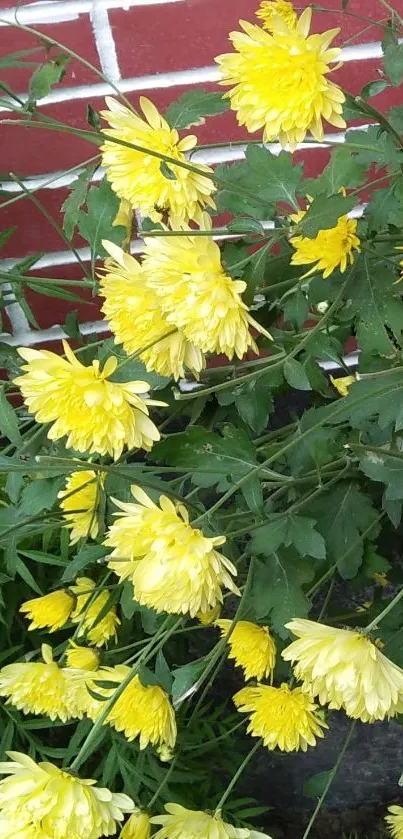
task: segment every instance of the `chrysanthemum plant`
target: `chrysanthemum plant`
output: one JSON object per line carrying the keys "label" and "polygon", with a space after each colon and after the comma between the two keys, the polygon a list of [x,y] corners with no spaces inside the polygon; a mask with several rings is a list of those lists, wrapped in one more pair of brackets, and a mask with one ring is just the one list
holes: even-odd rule
{"label": "chrysanthemum plant", "polygon": [[[54,132],[71,131],[92,144],[92,157],[68,171],[78,175],[63,206],[62,236],[82,266],[82,280],[50,279],[33,274],[36,256],[2,271],[2,306],[10,301],[10,287],[35,327],[24,290],[72,301],[60,353],[40,347],[1,347],[0,427],[3,435],[0,524],[2,648],[0,654],[1,738],[0,835],[25,839],[94,839],[121,830],[123,839],[147,839],[153,830],[160,839],[249,839],[277,822],[269,782],[276,753],[321,748],[337,714],[346,716],[346,739],[334,770],[310,784],[321,797],[301,837],[308,837],[358,721],[366,725],[403,714],[401,517],[403,497],[403,318],[403,104],[383,113],[377,109],[377,95],[403,82],[403,20],[388,2],[378,29],[384,47],[377,77],[355,97],[338,85],[342,32],[319,32],[311,9],[301,12],[282,0],[264,0],[254,19],[230,34],[229,53],[218,57],[222,88],[186,92],[161,115],[149,98],[124,97],[114,84],[100,114],[88,107],[88,129],[77,130],[42,113],[41,101],[75,54],[41,34],[47,55],[33,72],[26,101],[2,83],[4,124],[41,129],[45,149]],[[231,107],[245,132],[245,154],[239,162],[210,168],[199,161],[198,125]],[[111,334],[83,336],[74,309],[83,289],[97,297]],[[248,763],[257,751],[273,753],[267,763],[267,799],[244,798]],[[328,162],[319,176],[309,179],[294,154],[306,141],[328,150]],[[397,795],[386,821],[395,837],[403,837],[403,813]],[[13,174],[22,191],[0,203],[31,200],[47,215],[38,198]],[[91,249],[91,263],[82,263],[75,246],[76,229]],[[36,52],[5,57],[2,67],[38,60]]]}

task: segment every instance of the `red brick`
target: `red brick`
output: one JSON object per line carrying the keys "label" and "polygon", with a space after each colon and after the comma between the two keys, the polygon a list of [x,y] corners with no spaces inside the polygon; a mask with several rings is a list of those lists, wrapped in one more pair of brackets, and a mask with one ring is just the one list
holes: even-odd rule
{"label": "red brick", "polygon": [[[148,73],[163,72],[213,64],[214,56],[232,49],[228,39],[228,32],[239,28],[238,23],[240,18],[258,22],[254,17],[250,0],[228,0],[217,15],[217,0],[189,0],[179,5],[171,4],[163,6],[133,7],[128,10],[110,10],[110,20],[117,46],[119,63],[124,76],[133,76]],[[339,26],[343,27],[339,42],[358,33],[368,24],[342,12],[335,14],[315,12],[312,31],[322,31]],[[384,16],[377,0],[351,0],[348,11],[367,17],[380,18]],[[365,40],[381,40],[380,28],[373,27],[365,32]],[[333,10],[336,0],[325,0],[321,5]],[[305,6],[309,3],[305,0],[298,5]]]}
{"label": "red brick", "polygon": [[[95,45],[91,24],[88,15],[82,15],[77,20],[53,24],[41,24],[38,28],[36,36],[13,27],[0,27],[0,54],[2,58],[13,52],[41,47],[29,60],[41,62],[46,59],[46,52],[40,41],[41,31],[44,35],[54,39],[72,50],[99,68],[99,60]],[[99,81],[95,73],[75,59],[70,59],[62,85],[76,85]],[[1,75],[2,80],[6,81],[18,94],[27,90],[29,79],[34,69],[18,68],[14,69],[2,70]],[[50,55],[55,55],[63,51],[57,47],[52,47]],[[56,84],[55,88],[61,86]]]}

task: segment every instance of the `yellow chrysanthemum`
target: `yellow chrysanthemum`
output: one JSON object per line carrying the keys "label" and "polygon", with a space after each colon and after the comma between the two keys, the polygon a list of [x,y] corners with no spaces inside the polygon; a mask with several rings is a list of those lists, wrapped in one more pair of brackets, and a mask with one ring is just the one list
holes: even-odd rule
{"label": "yellow chrysanthemum", "polygon": [[356,380],[356,376],[334,377],[330,375],[330,380],[333,386],[338,392],[342,397],[348,396],[349,388]]}
{"label": "yellow chrysanthemum", "polygon": [[294,751],[299,750],[306,751],[309,746],[316,746],[316,737],[324,737],[322,729],[327,727],[320,714],[317,707],[310,697],[299,688],[290,689],[288,685],[284,683],[279,687],[264,685],[243,688],[234,697],[234,702],[240,712],[249,713],[250,719],[247,731],[256,737],[263,738],[264,745],[271,750],[278,748],[282,751]]}
{"label": "yellow chrysanthemum", "polygon": [[[274,669],[276,652],[276,645],[267,627],[258,625],[248,621],[241,621],[236,623],[228,642],[230,650],[228,657],[235,660],[235,663],[243,668],[246,680],[253,678],[260,680],[270,677]],[[231,620],[222,619],[215,622],[220,629],[223,637],[227,635],[232,624]]]}
{"label": "yellow chrysanthemum", "polygon": [[221,610],[220,604],[217,604],[215,607],[211,608],[206,611],[199,611],[196,615],[197,620],[203,625],[208,626],[214,624],[219,617]]}
{"label": "yellow chrysanthemum", "polygon": [[[332,228],[321,230],[313,239],[300,235],[291,237],[290,242],[295,251],[291,259],[291,265],[309,265],[313,263],[313,267],[303,275],[302,279],[323,270],[323,278],[326,279],[336,268],[343,274],[350,263],[351,266],[354,261],[354,250],[360,251],[360,239],[356,236],[357,226],[357,220],[350,219],[345,215],[339,218],[336,225]],[[291,215],[291,219],[297,224],[302,220],[307,212],[303,210]]]}
{"label": "yellow chrysanthemum", "polygon": [[346,126],[342,113],[345,97],[340,88],[326,78],[331,71],[330,64],[338,58],[340,52],[339,48],[327,49],[339,29],[330,30],[320,35],[309,35],[312,11],[309,7],[301,15],[295,27],[289,28],[281,15],[272,15],[272,34],[257,26],[244,21],[239,22],[244,32],[231,32],[230,37],[235,49],[234,53],[221,55],[216,58],[223,77],[221,84],[235,86],[225,95],[231,99],[231,108],[237,112],[238,122],[252,132],[264,127],[263,141],[279,140],[282,146],[289,146],[292,150],[310,132],[319,141],[323,140],[324,131],[322,122],[323,118],[332,125],[342,128]]}
{"label": "yellow chrysanthemum", "polygon": [[75,598],[68,590],[61,590],[52,592],[46,595],[26,601],[21,606],[19,611],[25,615],[31,622],[28,628],[30,630],[41,628],[49,628],[50,633],[60,629],[68,621],[75,604]]}
{"label": "yellow chrysanthemum", "polygon": [[390,833],[394,839],[403,839],[403,807],[396,805],[392,805],[388,807],[388,814],[385,818]]}
{"label": "yellow chrysanthemum", "polygon": [[125,813],[131,812],[134,808],[133,801],[127,795],[110,792],[107,788],[99,788],[94,780],[83,780],[47,762],[37,764],[29,756],[16,752],[8,752],[11,762],[0,762],[0,773],[8,776],[0,781],[0,835],[5,839],[50,839],[97,839],[114,834]]}
{"label": "yellow chrysanthemum", "polygon": [[68,695],[68,688],[64,673],[53,660],[52,649],[45,643],[42,647],[43,662],[20,662],[7,665],[0,670],[0,696],[7,697],[7,704],[12,704],[26,714],[46,715],[52,720],[59,719],[64,722],[76,715],[71,699]]}
{"label": "yellow chrysanthemum", "polygon": [[[107,140],[101,147],[102,155],[102,164],[106,169],[106,175],[117,195],[128,200],[133,207],[158,223],[166,212],[173,227],[191,220],[200,221],[203,208],[207,206],[216,208],[212,197],[215,187],[211,178],[171,163],[167,165],[174,178],[165,175],[161,158]],[[189,135],[180,140],[178,133],[175,129],[171,129],[166,121],[159,113],[151,101],[142,96],[139,101],[145,120],[114,99],[107,97],[106,103],[109,110],[101,111],[101,115],[111,127],[102,132],[110,137],[154,151],[183,163],[187,162],[186,153],[197,144],[197,136]],[[198,169],[211,174],[211,168],[199,164]]]}
{"label": "yellow chrysanthemum", "polygon": [[[147,286],[155,290],[162,309],[169,324],[182,330],[186,337],[203,352],[224,353],[231,360],[235,353],[241,359],[249,348],[258,351],[249,330],[250,323],[257,326],[249,314],[248,309],[240,296],[247,286],[244,281],[231,279],[222,268],[219,246],[209,236],[197,237],[190,235],[170,238],[156,237],[146,239],[143,269]],[[205,219],[206,226],[212,223]]]}
{"label": "yellow chrysanthemum", "polygon": [[167,497],[161,495],[158,507],[140,487],[132,486],[132,494],[138,503],[125,503],[115,500],[116,504],[123,514],[117,513],[118,518],[108,531],[105,544],[114,549],[108,565],[118,576],[120,580],[130,579],[134,586],[136,600],[142,605],[173,614],[189,614],[193,617],[200,611],[206,611],[222,602],[222,586],[239,595],[231,575],[236,575],[236,569],[230,561],[214,549],[225,542],[225,537],[205,537],[201,531],[191,526],[186,508],[179,504],[175,506]]}
{"label": "yellow chrysanthemum", "polygon": [[136,809],[131,815],[121,831],[119,839],[149,839],[151,829],[150,820],[148,814],[138,809]]}
{"label": "yellow chrysanthemum", "polygon": [[74,641],[70,640],[69,645],[65,654],[67,665],[70,668],[74,668],[92,671],[97,670],[99,665],[99,654],[97,650],[89,647],[78,646]]}
{"label": "yellow chrysanthemum", "polygon": [[122,226],[126,229],[126,235],[123,244],[123,248],[127,250],[129,249],[133,225],[134,211],[129,202],[125,199],[121,199],[119,207],[118,213],[112,225],[113,227]]}
{"label": "yellow chrysanthemum", "polygon": [[92,602],[89,603],[96,583],[88,577],[81,577],[76,580],[75,585],[70,587],[77,597],[77,602],[71,619],[74,623],[79,624],[78,637],[85,635],[88,641],[98,647],[103,645],[111,638],[116,638],[116,631],[120,623],[115,607],[110,608],[105,616],[99,621],[97,621],[98,616],[105,606],[109,598],[109,591],[101,591]]}
{"label": "yellow chrysanthemum", "polygon": [[297,15],[293,7],[292,3],[287,0],[262,0],[255,14],[263,22],[262,24],[263,28],[270,32],[273,32],[273,20],[275,15],[281,17],[285,22],[290,30],[291,29],[295,28],[297,21]]}
{"label": "yellow chrysanthemum", "polygon": [[59,506],[65,514],[64,517],[67,522],[67,527],[71,530],[69,543],[74,544],[80,539],[90,537],[95,540],[99,530],[98,509],[104,479],[103,475],[92,470],[84,470],[71,473],[66,479],[65,488],[58,493],[58,498],[62,499]]}
{"label": "yellow chrysanthemum", "polygon": [[[176,724],[175,715],[168,694],[158,685],[143,686],[137,674],[129,683],[110,710],[106,721],[117,730],[123,732],[126,738],[131,741],[138,737],[140,749],[146,748],[149,743],[156,747],[164,745],[170,748],[174,747],[176,740]],[[114,678],[123,681],[130,674],[130,668],[125,665],[119,665],[114,668]]]}
{"label": "yellow chrysanthemum", "polygon": [[150,820],[152,824],[161,825],[153,839],[249,839],[251,832],[247,829],[237,828],[228,823],[224,822],[219,813],[209,814],[202,811],[190,810],[176,803],[169,803],[165,805],[166,814],[152,817]]}
{"label": "yellow chrysanthemum", "polygon": [[102,310],[108,320],[116,342],[121,344],[128,355],[139,352],[142,347],[147,347],[139,356],[149,371],[154,370],[161,375],[172,376],[176,379],[185,377],[185,367],[192,371],[197,378],[204,365],[204,357],[202,352],[190,342],[186,338],[182,331],[177,330],[169,324],[163,314],[156,292],[145,285],[144,274],[138,261],[111,242],[104,241],[103,245],[112,258],[106,260],[103,275],[100,275],[100,293],[105,299]]}
{"label": "yellow chrysanthemum", "polygon": [[66,446],[81,452],[96,452],[103,455],[109,454],[116,459],[121,455],[124,447],[151,449],[154,442],[160,439],[160,434],[148,415],[148,406],[165,404],[151,400],[145,401],[144,397],[148,395],[149,383],[138,381],[120,383],[108,381],[117,367],[117,358],[109,357],[101,372],[99,361],[94,360],[91,366],[86,367],[80,363],[64,340],[65,359],[50,351],[21,348],[17,351],[28,362],[23,368],[24,374],[13,381],[20,387],[26,405],[39,423],[53,423],[48,432],[48,439],[55,440],[67,436]]}
{"label": "yellow chrysanthemum", "polygon": [[375,644],[365,635],[357,631],[340,629],[303,619],[294,619],[285,626],[299,639],[290,644],[282,653],[284,660],[293,662],[295,676],[303,682],[303,689],[312,695],[318,697],[321,704],[328,704],[331,709],[344,709],[349,717],[367,722],[389,718],[403,711],[403,670],[383,655]]}

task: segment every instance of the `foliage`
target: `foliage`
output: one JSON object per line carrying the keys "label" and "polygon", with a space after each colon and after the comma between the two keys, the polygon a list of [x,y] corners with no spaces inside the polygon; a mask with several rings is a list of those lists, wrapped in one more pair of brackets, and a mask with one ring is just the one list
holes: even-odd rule
{"label": "foliage", "polygon": [[[0,669],[12,663],[38,661],[42,643],[51,643],[55,659],[63,664],[70,639],[88,643],[73,615],[51,635],[46,627],[31,629],[18,611],[23,602],[63,589],[72,592],[77,578],[88,577],[96,584],[81,615],[82,621],[98,596],[106,595],[92,627],[96,629],[115,608],[121,625],[99,654],[103,667],[127,663],[144,687],[159,687],[169,694],[176,714],[178,741],[168,764],[151,744],[144,748],[110,725],[93,724],[88,716],[66,722],[28,714],[1,700],[0,761],[10,748],[81,771],[111,789],[131,795],[137,804],[157,814],[168,800],[211,812],[223,800],[225,818],[236,826],[258,828],[276,819],[264,802],[232,792],[234,771],[250,759],[242,720],[232,704],[232,695],[242,684],[241,672],[228,662],[226,640],[198,613],[167,615],[140,598],[133,578],[108,567],[111,542],[104,542],[116,519],[117,506],[133,502],[130,486],[140,486],[156,504],[163,494],[176,505],[176,523],[164,524],[150,551],[170,553],[173,528],[183,527],[183,507],[213,553],[213,537],[225,537],[216,550],[234,565],[240,597],[227,585],[221,615],[269,626],[280,651],[292,640],[287,621],[303,617],[379,636],[391,661],[402,667],[401,639],[403,630],[401,544],[403,496],[403,307],[402,259],[403,241],[403,104],[381,114],[371,103],[388,85],[403,89],[402,21],[394,14],[385,29],[381,75],[356,97],[346,96],[345,115],[372,125],[348,129],[344,146],[330,144],[326,165],[316,178],[308,177],[292,151],[273,152],[256,138],[247,143],[243,160],[202,171],[189,153],[177,166],[214,181],[212,217],[225,212],[220,250],[222,273],[237,282],[257,347],[242,358],[204,348],[207,366],[187,367],[186,378],[175,382],[167,364],[153,365],[142,346],[128,356],[117,340],[82,333],[74,304],[99,293],[99,271],[107,254],[120,253],[136,223],[130,212],[125,226],[119,199],[109,179],[99,174],[102,127],[94,111],[89,118],[95,156],[70,170],[71,189],[61,208],[63,223],[51,221],[83,269],[82,280],[38,276],[39,253],[1,269],[0,314],[17,299],[34,329],[38,326],[29,301],[45,294],[72,304],[65,326],[80,363],[97,371],[112,356],[117,363],[109,378],[115,407],[124,382],[143,382],[141,410],[148,410],[162,437],[145,453],[133,446],[114,460],[104,453],[76,451],[50,433],[51,419],[36,421],[14,383],[24,363],[8,341],[0,343],[2,378],[0,392],[0,618],[2,638]],[[45,115],[40,102],[64,76],[70,52],[51,54],[49,37],[44,57],[25,50],[0,59],[0,70],[30,66],[32,73],[26,102],[1,81],[2,107],[14,112],[13,120],[62,132],[74,129]],[[95,509],[89,512],[90,526],[83,538],[72,540],[59,500],[70,473],[93,469],[97,488]],[[164,116],[173,132],[201,125],[229,109],[221,90],[191,90],[170,104]],[[324,264],[340,244],[334,229],[350,213],[360,244],[323,279]],[[142,219],[147,241],[178,241],[190,232],[171,221],[168,204],[157,208],[163,223]],[[303,793],[322,804],[339,764],[308,779]],[[167,297],[147,274],[145,258],[140,280],[171,329]],[[167,191],[176,189],[175,158],[156,152]],[[108,682],[100,677],[87,691],[109,709]],[[279,652],[272,684],[277,685],[293,676]],[[97,404],[98,378],[88,385],[88,434],[92,431],[91,412]],[[310,261],[298,261],[296,240],[319,251]],[[90,249],[90,266],[77,251],[77,233]],[[19,233],[4,224],[0,246]],[[189,569],[187,541],[178,589]],[[205,214],[198,235],[212,236]],[[200,277],[214,270],[199,258]],[[344,394],[337,380],[352,375]],[[157,404],[142,399],[149,386]],[[132,308],[127,319],[131,327],[139,313]],[[208,332],[215,310],[204,316]],[[184,301],[191,311],[194,287]],[[23,189],[13,200],[29,200]],[[141,537],[132,536],[135,553]],[[42,398],[51,391],[47,378]],[[151,540],[151,526],[141,538]]]}

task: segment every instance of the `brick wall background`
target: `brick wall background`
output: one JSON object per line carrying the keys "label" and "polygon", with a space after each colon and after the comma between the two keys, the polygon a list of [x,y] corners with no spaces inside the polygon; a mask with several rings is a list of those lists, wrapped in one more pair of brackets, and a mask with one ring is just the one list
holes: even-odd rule
{"label": "brick wall background", "polygon": [[[33,36],[9,26],[17,15],[18,21],[58,40],[95,65],[137,105],[139,95],[145,93],[161,108],[193,86],[216,87],[218,76],[214,56],[229,49],[228,32],[237,27],[239,17],[253,21],[258,0],[89,0],[47,0],[10,7],[8,0],[0,0],[0,55],[36,46]],[[94,146],[69,135],[12,126],[1,126],[1,170],[5,173],[16,173],[26,188],[33,190],[48,211],[60,219],[60,208],[77,173],[64,171],[94,155]],[[348,9],[354,16],[342,14],[340,0],[322,0],[321,6],[327,10],[314,12],[314,32],[341,26],[337,42],[343,46],[344,67],[337,73],[337,82],[353,93],[358,93],[366,83],[380,76],[382,28],[367,23],[365,18],[385,21],[387,13],[379,0],[350,0]],[[81,279],[82,270],[74,255],[46,219],[27,197],[8,205],[2,212],[1,229],[17,224],[18,231],[7,243],[2,264],[8,268],[24,256],[40,251],[43,255],[32,273],[53,278]],[[13,346],[59,340],[67,310],[78,308],[83,333],[107,332],[107,325],[100,322],[98,302],[90,297],[83,305],[51,299],[31,292],[28,298],[39,328],[33,330],[19,304],[14,302],[10,293],[7,311],[9,334],[0,336]],[[110,85],[77,61],[71,60],[63,83],[56,86],[41,104],[44,114],[85,129],[87,103],[100,110],[105,94],[113,92]],[[234,113],[226,113],[195,129],[201,143],[226,143],[222,148],[201,150],[192,159],[212,164],[240,159],[244,152],[243,146],[231,147],[231,140],[248,140],[245,129],[238,128]],[[329,150],[307,143],[300,144],[296,157],[303,160],[307,176],[315,175],[326,162]],[[8,71],[7,81],[23,96],[29,75],[24,68]],[[391,89],[379,95],[374,102],[380,110],[398,103],[399,91]],[[0,204],[15,197],[22,188],[6,179],[1,185],[3,191]],[[90,252],[78,237],[76,244],[80,257],[86,262]],[[342,144],[345,135],[339,131],[327,136]],[[308,4],[307,0],[296,0],[295,4],[300,10]],[[133,242],[133,252],[141,250],[141,242]],[[395,0],[401,12],[401,0]]]}

